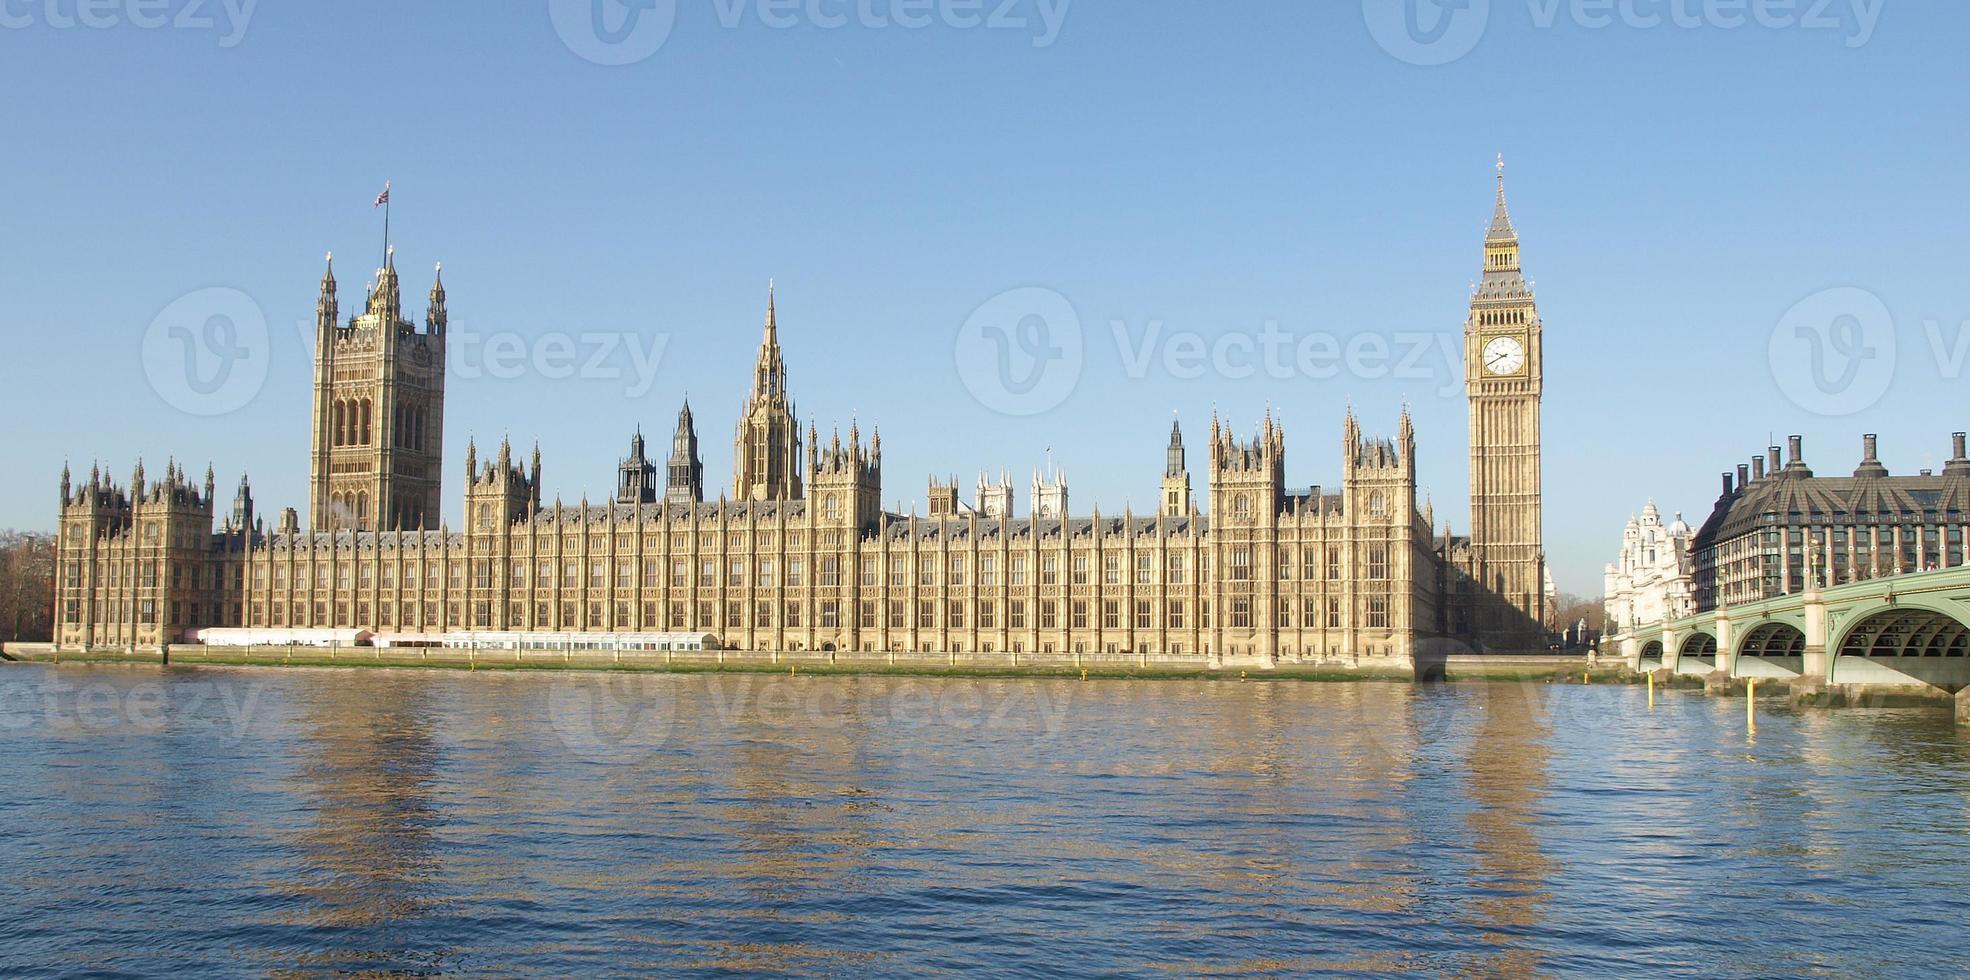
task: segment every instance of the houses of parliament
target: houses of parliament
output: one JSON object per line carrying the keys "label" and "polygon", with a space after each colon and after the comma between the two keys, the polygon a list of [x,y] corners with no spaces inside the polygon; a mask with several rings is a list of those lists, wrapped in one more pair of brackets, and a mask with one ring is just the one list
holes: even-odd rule
{"label": "houses of parliament", "polygon": [[[64,647],[153,647],[185,641],[199,628],[343,629],[430,636],[469,631],[549,631],[598,635],[692,631],[728,649],[994,653],[1091,651],[1290,660],[1414,658],[1423,643],[1440,639],[1501,652],[1542,645],[1545,595],[1540,491],[1542,327],[1507,207],[1501,164],[1494,212],[1464,330],[1472,495],[1470,536],[1453,536],[1418,499],[1416,436],[1405,408],[1390,438],[1367,437],[1351,409],[1341,427],[1338,486],[1288,485],[1285,431],[1269,414],[1249,440],[1213,417],[1198,453],[1175,423],[1162,446],[1156,513],[1071,512],[1064,478],[1037,475],[1022,514],[1011,482],[980,480],[969,503],[954,482],[930,481],[927,514],[899,514],[883,509],[883,447],[879,431],[822,434],[797,416],[771,291],[747,401],[737,422],[730,490],[708,500],[696,418],[687,403],[678,414],[665,465],[653,463],[638,431],[607,504],[544,503],[540,450],[520,459],[509,445],[463,450],[463,526],[441,525],[447,300],[441,274],[433,281],[421,328],[406,316],[394,256],[387,257],[359,312],[344,321],[331,259],[316,307],[309,508],[263,517],[244,477],[225,508],[209,467],[198,483],[174,463],[151,475],[139,463],[124,485],[95,468],[81,481],[62,471],[55,639]],[[1193,464],[1208,496],[1195,495]]]}

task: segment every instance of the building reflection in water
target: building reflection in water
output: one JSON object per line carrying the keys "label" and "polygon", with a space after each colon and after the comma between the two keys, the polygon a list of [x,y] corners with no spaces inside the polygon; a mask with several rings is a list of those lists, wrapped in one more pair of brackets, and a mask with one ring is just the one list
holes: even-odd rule
{"label": "building reflection in water", "polygon": [[430,696],[428,679],[397,674],[338,672],[331,683],[305,683],[294,690],[298,744],[290,747],[297,761],[290,792],[300,808],[266,819],[291,819],[286,844],[300,855],[301,874],[289,881],[267,883],[270,889],[300,900],[301,910],[288,921],[304,928],[303,955],[295,964],[306,968],[399,970],[436,967],[446,952],[440,948],[418,948],[418,922],[437,914],[427,890],[440,871],[432,833],[439,820],[430,795],[442,763],[429,726],[440,712]]}
{"label": "building reflection in water", "polygon": [[1481,975],[1528,975],[1539,971],[1544,953],[1524,942],[1525,936],[1540,924],[1550,897],[1548,881],[1558,868],[1542,850],[1534,827],[1547,791],[1552,732],[1542,688],[1525,683],[1473,684],[1468,691],[1480,713],[1464,764],[1472,807],[1466,819],[1478,860],[1472,873],[1480,888],[1470,907],[1483,942],[1500,948],[1470,964],[1469,973]]}

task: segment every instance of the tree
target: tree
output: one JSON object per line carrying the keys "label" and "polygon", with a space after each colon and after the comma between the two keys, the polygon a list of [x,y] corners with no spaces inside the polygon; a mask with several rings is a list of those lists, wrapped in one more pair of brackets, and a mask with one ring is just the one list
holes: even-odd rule
{"label": "tree", "polygon": [[45,641],[52,638],[52,620],[55,592],[55,537],[46,533],[0,530],[0,637],[6,640]]}
{"label": "tree", "polygon": [[1589,629],[1599,631],[1604,627],[1604,600],[1599,597],[1589,598],[1563,592],[1556,596],[1556,604],[1559,610],[1558,623],[1560,630],[1569,629],[1584,619]]}

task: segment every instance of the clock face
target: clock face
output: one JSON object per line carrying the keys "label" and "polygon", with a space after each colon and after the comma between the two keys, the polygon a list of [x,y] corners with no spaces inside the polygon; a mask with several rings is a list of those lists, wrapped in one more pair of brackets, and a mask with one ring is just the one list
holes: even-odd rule
{"label": "clock face", "polygon": [[1516,375],[1524,369],[1526,361],[1524,345],[1516,338],[1500,336],[1492,339],[1486,343],[1482,350],[1482,361],[1484,368],[1490,375],[1502,377]]}

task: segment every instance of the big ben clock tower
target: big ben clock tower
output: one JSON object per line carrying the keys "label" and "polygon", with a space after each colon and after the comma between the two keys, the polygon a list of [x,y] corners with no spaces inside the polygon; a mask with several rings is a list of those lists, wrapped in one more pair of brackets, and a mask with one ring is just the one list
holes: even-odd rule
{"label": "big ben clock tower", "polygon": [[1495,212],[1484,244],[1484,274],[1474,290],[1465,332],[1465,368],[1470,417],[1471,547],[1469,575],[1477,587],[1469,625],[1483,646],[1499,650],[1535,649],[1542,637],[1545,600],[1541,491],[1541,402],[1543,382],[1542,327],[1534,296],[1522,273],[1519,242],[1508,212],[1501,155]]}

